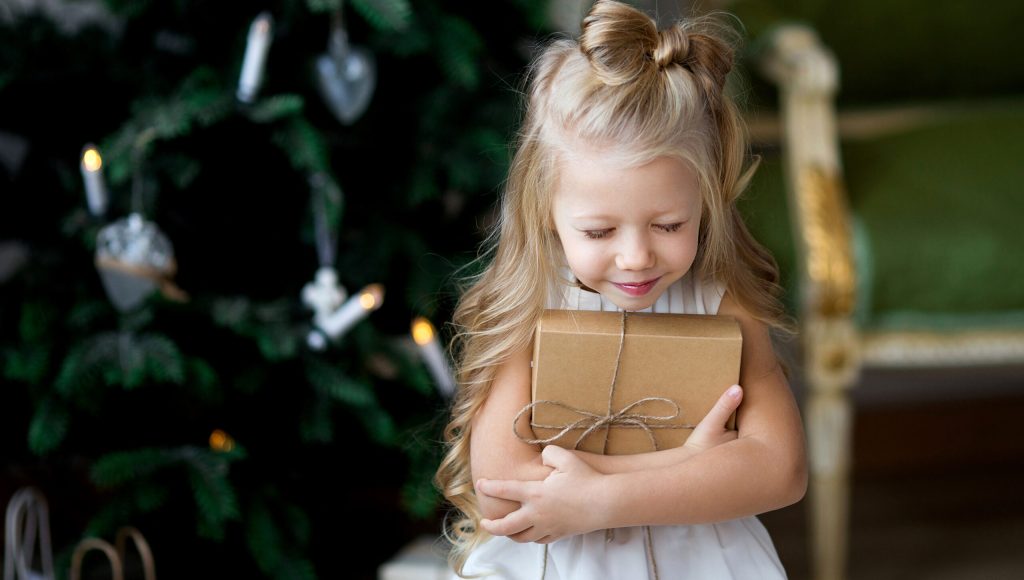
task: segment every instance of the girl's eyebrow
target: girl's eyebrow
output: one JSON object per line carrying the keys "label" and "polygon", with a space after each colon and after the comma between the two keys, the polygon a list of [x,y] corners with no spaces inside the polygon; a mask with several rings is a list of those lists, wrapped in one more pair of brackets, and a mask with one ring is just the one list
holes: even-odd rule
{"label": "girl's eyebrow", "polygon": [[[668,216],[683,221],[690,219],[692,212],[684,209],[667,209],[669,210],[655,211],[650,216],[655,219]],[[584,212],[570,214],[570,219],[577,220],[615,220],[621,217],[613,214],[596,213],[592,214]]]}

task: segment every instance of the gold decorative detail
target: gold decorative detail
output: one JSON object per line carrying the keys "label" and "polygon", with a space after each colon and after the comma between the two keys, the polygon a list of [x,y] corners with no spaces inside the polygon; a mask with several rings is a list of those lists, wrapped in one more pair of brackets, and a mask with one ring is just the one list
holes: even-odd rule
{"label": "gold decorative detail", "polygon": [[855,298],[855,274],[844,189],[838,172],[814,166],[805,169],[799,174],[796,185],[796,196],[805,253],[805,272],[811,283],[808,305],[815,315],[830,317],[849,316],[853,310]]}

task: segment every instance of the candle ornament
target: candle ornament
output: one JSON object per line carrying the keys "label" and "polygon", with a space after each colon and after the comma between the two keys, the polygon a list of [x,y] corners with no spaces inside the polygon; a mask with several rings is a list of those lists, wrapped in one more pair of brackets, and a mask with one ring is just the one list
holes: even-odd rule
{"label": "candle ornament", "polygon": [[80,169],[85,188],[88,207],[91,214],[96,217],[102,217],[106,212],[109,201],[109,196],[102,170],[102,158],[97,148],[91,144],[87,144],[83,149],[81,157]]}
{"label": "candle ornament", "polygon": [[307,342],[311,348],[320,350],[326,347],[327,339],[336,340],[371,312],[379,309],[383,302],[384,288],[381,284],[371,284],[346,301],[332,313],[314,320],[315,328],[307,338]]}
{"label": "candle ornament", "polygon": [[445,398],[451,398],[455,391],[455,383],[446,357],[438,339],[434,327],[426,318],[418,317],[412,321],[411,332],[414,342],[419,346],[421,355],[431,375],[440,394]]}
{"label": "candle ornament", "polygon": [[271,41],[273,26],[273,19],[269,12],[263,12],[256,17],[250,26],[236,97],[241,102],[248,104],[253,102],[258,92],[263,80],[266,59]]}

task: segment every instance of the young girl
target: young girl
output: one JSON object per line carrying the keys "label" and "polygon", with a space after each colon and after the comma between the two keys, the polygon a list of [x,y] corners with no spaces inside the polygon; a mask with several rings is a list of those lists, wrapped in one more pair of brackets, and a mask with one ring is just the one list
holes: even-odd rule
{"label": "young girl", "polygon": [[[734,203],[752,173],[744,168],[746,149],[740,117],[723,88],[732,63],[732,48],[704,22],[688,21],[659,32],[651,18],[625,4],[599,0],[585,19],[580,42],[555,41],[540,55],[531,72],[526,116],[502,200],[489,264],[463,296],[455,315],[459,346],[459,389],[446,432],[447,454],[437,473],[437,483],[461,515],[450,527],[451,563],[460,575],[495,573],[494,577],[532,579],[659,578],[779,578],[785,576],[768,534],[754,516],[801,500],[807,486],[803,438],[797,407],[771,346],[768,327],[783,327],[774,260],[749,236]],[[730,387],[681,448],[625,456],[606,456],[524,443],[512,430],[514,416],[531,401],[531,359],[533,331],[544,308],[723,314],[737,318],[744,338],[740,386]],[[736,409],[738,431],[726,430],[726,419]]]}

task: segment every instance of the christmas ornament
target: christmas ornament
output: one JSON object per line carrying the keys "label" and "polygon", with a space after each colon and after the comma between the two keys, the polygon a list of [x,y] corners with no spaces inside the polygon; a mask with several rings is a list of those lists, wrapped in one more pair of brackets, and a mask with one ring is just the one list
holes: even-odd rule
{"label": "christmas ornament", "polygon": [[246,48],[243,59],[243,63],[236,95],[237,99],[243,103],[249,104],[253,102],[263,80],[265,63],[271,40],[273,25],[272,16],[267,12],[262,12],[254,19],[249,29]]}
{"label": "christmas ornament", "polygon": [[316,61],[316,78],[319,89],[329,109],[344,125],[351,125],[362,115],[368,106],[374,90],[376,81],[376,68],[372,54],[367,49],[351,46],[348,41],[348,36],[343,24],[340,8],[333,18],[327,53],[319,56]]}
{"label": "christmas ornament", "polygon": [[80,168],[85,187],[88,207],[91,214],[96,217],[101,217],[105,214],[109,201],[109,196],[102,170],[102,158],[95,146],[88,143],[83,149]]}
{"label": "christmas ornament", "polygon": [[[318,257],[320,266],[313,282],[307,283],[302,290],[302,299],[304,304],[314,311],[314,324],[321,327],[332,313],[347,299],[347,291],[338,283],[338,276],[334,266],[337,236],[330,224],[327,207],[329,202],[340,204],[341,193],[337,186],[323,174],[317,173],[310,177],[310,184],[312,188],[312,209]],[[314,332],[309,335],[308,345],[316,350],[323,350],[326,346],[326,340],[322,333]]]}
{"label": "christmas ornament", "polygon": [[436,386],[441,395],[447,399],[452,397],[456,389],[450,368],[433,326],[426,318],[418,317],[412,321],[411,332],[414,341],[419,347],[421,356],[434,380]]}
{"label": "christmas ornament", "polygon": [[[330,266],[324,266],[318,269],[314,281],[306,284],[302,290],[302,302],[314,311],[314,324],[321,327],[325,320],[338,309],[341,304],[346,300],[347,294],[345,290],[338,282],[337,272]],[[319,350],[326,346],[325,342],[314,339],[316,343],[309,345]]]}
{"label": "christmas ornament", "polygon": [[102,228],[98,235],[95,262],[105,289],[112,303],[120,312],[127,312],[139,305],[152,291],[159,289],[169,300],[185,300],[188,296],[173,283],[172,279],[177,270],[171,243],[153,222],[147,221],[138,213],[133,213],[126,217]]}
{"label": "christmas ornament", "polygon": [[371,284],[352,297],[336,310],[328,315],[314,321],[316,327],[307,338],[307,343],[313,348],[319,350],[325,348],[327,339],[337,339],[358,322],[364,318],[371,312],[379,308],[382,303],[385,288],[379,284]]}

